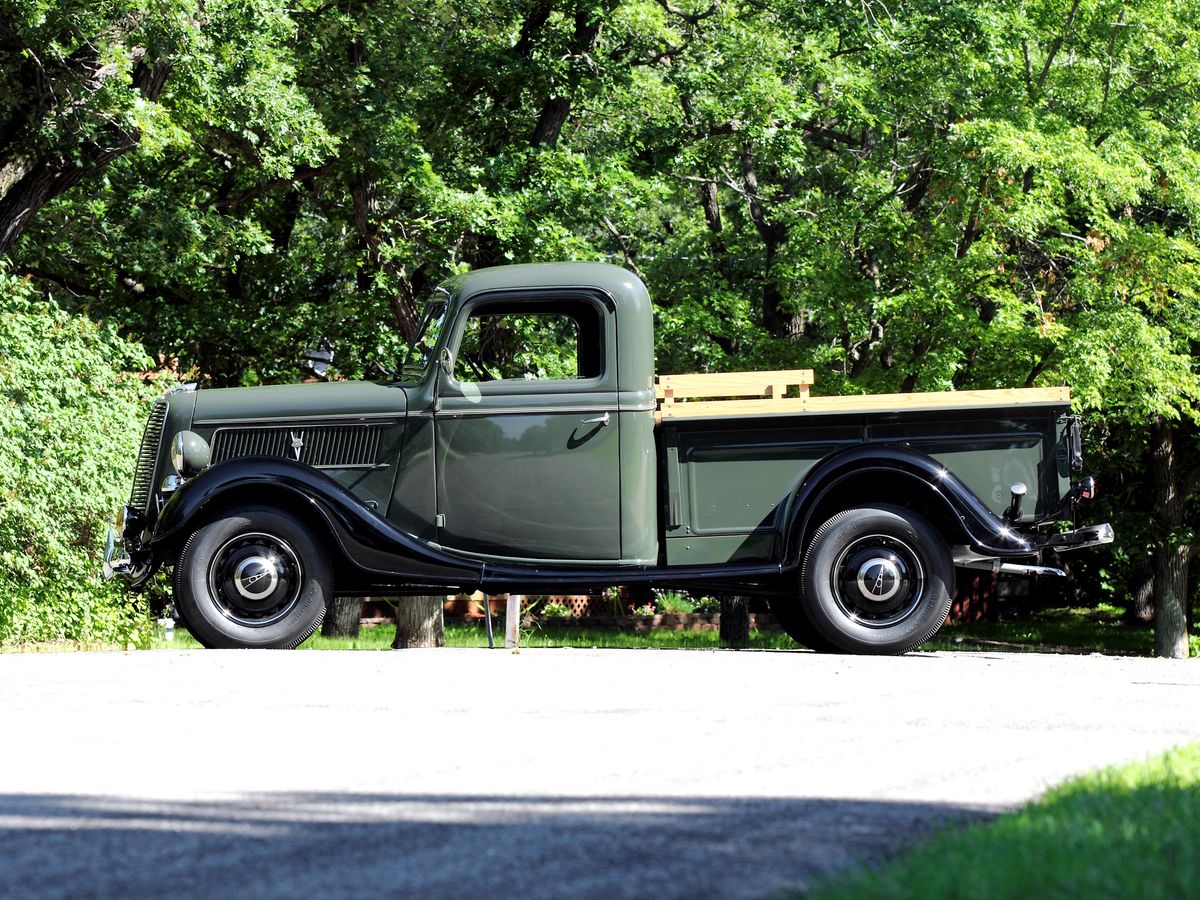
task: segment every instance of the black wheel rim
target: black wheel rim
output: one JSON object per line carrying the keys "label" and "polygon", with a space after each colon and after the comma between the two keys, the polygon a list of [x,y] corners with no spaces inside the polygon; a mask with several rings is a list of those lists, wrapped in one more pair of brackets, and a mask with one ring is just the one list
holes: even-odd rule
{"label": "black wheel rim", "polygon": [[873,534],[853,540],[839,554],[831,571],[831,589],[837,605],[847,617],[867,627],[884,628],[895,626],[912,616],[920,607],[925,594],[925,572],[919,556],[905,541],[891,535]]}
{"label": "black wheel rim", "polygon": [[298,558],[288,543],[279,537],[263,533],[249,533],[239,535],[225,542],[212,557],[208,572],[208,583],[211,600],[222,616],[241,625],[256,628],[266,627],[286,617],[297,605],[303,581],[303,571]]}

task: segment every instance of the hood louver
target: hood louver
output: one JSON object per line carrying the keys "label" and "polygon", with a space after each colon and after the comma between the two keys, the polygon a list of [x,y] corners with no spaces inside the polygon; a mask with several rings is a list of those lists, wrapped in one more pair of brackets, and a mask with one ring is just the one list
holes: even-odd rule
{"label": "hood louver", "polygon": [[290,459],[318,468],[373,467],[376,463],[381,427],[376,425],[320,426],[290,426],[217,429],[213,439],[212,462],[217,463],[236,458],[260,455]]}

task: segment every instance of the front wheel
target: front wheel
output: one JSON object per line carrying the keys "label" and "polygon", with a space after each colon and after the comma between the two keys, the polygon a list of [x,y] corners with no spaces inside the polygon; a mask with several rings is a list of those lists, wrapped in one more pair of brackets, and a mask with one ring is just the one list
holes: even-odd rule
{"label": "front wheel", "polygon": [[302,522],[282,510],[263,507],[248,507],[228,512],[194,532],[182,550],[175,569],[175,603],[193,636],[207,648],[293,648],[309,637],[322,622],[333,579],[328,555],[314,540]]}
{"label": "front wheel", "polygon": [[805,555],[801,576],[801,603],[806,620],[818,637],[832,649],[855,653],[893,654],[907,652],[929,639],[942,626],[950,607],[954,586],[954,569],[949,549],[936,530],[922,518],[908,510],[890,507],[848,509],[832,517],[817,529]]}

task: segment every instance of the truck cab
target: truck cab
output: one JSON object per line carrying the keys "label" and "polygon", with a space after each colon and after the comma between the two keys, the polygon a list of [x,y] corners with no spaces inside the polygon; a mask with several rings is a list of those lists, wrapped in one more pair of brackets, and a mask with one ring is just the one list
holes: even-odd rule
{"label": "truck cab", "polygon": [[[447,550],[468,556],[525,563],[656,564],[659,556],[655,497],[653,322],[649,297],[641,281],[624,270],[598,263],[555,266],[513,266],[460,277],[447,283],[444,318],[420,383],[409,390],[409,464],[393,495],[391,517],[403,528]],[[433,486],[432,495],[411,490],[414,479]]]}

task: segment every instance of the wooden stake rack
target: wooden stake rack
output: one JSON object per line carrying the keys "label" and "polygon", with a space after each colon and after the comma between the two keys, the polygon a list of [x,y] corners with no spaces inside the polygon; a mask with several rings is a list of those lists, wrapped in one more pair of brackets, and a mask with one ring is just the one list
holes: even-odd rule
{"label": "wooden stake rack", "polygon": [[662,375],[657,379],[658,420],[751,415],[886,413],[914,410],[940,410],[1054,405],[1058,406],[1070,404],[1070,392],[1068,387],[1031,388],[813,397],[809,391],[815,380],[813,369],[758,372]]}

